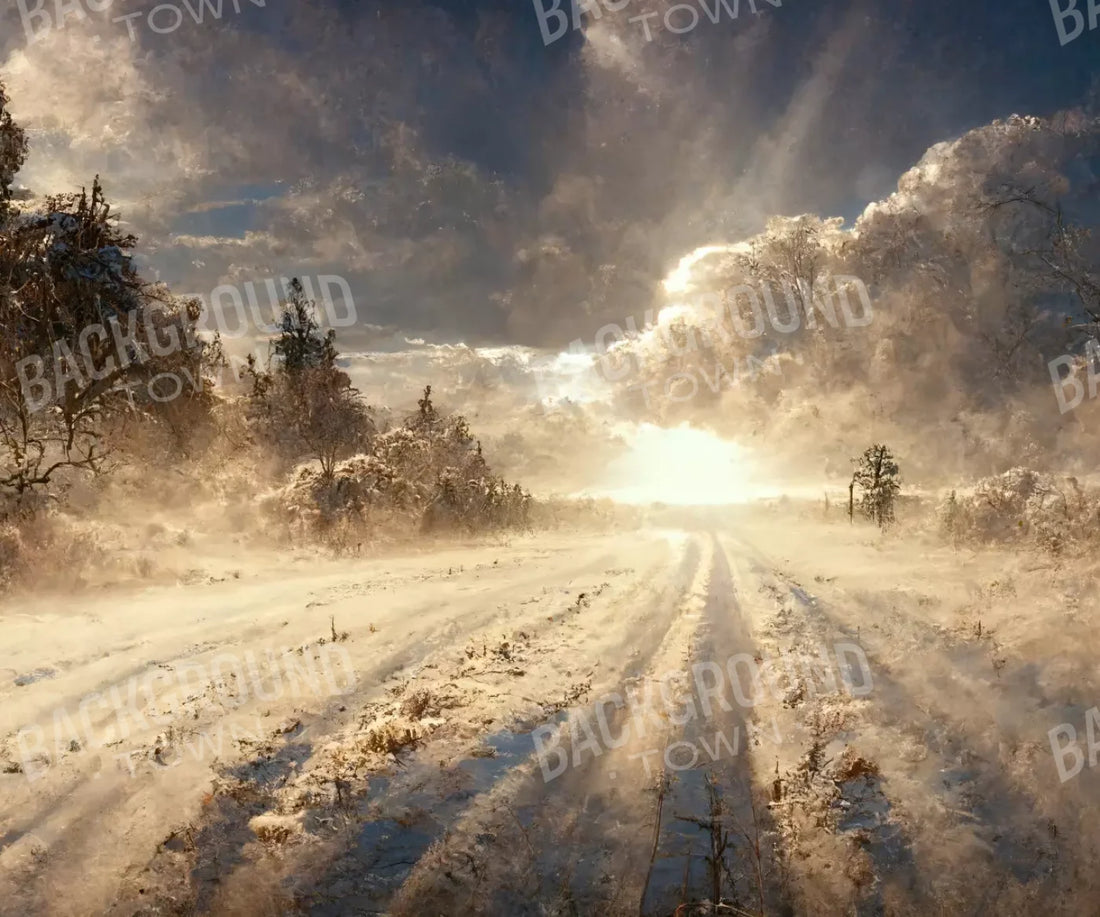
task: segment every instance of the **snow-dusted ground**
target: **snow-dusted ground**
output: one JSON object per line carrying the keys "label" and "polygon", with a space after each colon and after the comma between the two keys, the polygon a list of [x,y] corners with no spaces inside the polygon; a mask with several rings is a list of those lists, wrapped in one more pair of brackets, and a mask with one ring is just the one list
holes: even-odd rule
{"label": "snow-dusted ground", "polygon": [[[241,573],[208,583],[18,602],[0,610],[5,639],[0,664],[0,912],[54,914],[670,914],[689,901],[697,913],[964,914],[1086,913],[1098,898],[1093,872],[1100,773],[1088,767],[1063,784],[1048,739],[1049,729],[1069,721],[1085,741],[1086,711],[1100,701],[1095,579],[1071,568],[1013,553],[961,553],[912,535],[886,535],[797,503],[783,510],[755,507],[684,511],[629,532],[535,535],[402,556],[297,565],[222,556]],[[708,911],[699,903],[718,895],[726,910]]]}

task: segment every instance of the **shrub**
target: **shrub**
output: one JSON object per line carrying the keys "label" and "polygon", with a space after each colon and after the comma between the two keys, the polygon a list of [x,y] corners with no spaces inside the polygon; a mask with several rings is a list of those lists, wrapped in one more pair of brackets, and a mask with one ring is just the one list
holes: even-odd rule
{"label": "shrub", "polygon": [[1100,530],[1100,493],[1082,488],[1075,477],[1061,479],[1026,468],[1019,467],[978,482],[971,494],[960,496],[955,491],[939,506],[940,531],[957,542],[990,543],[1029,543],[1055,554],[1073,547],[1091,544]]}

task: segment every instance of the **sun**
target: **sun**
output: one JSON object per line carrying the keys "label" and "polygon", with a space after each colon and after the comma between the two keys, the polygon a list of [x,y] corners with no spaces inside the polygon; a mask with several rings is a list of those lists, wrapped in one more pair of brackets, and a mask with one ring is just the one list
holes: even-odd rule
{"label": "sun", "polygon": [[668,428],[646,423],[631,428],[624,434],[628,444],[627,452],[607,466],[601,483],[588,492],[626,503],[663,503],[671,505],[721,505],[747,502],[770,494],[774,490],[760,483],[759,472],[748,450],[711,432],[686,425]]}

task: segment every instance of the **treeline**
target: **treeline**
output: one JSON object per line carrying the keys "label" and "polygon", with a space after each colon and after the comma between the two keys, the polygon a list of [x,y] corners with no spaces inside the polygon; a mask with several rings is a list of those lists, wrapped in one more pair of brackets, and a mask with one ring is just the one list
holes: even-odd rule
{"label": "treeline", "polygon": [[13,183],[28,154],[26,136],[7,111],[8,99],[0,86],[0,525],[17,526],[39,517],[47,503],[56,503],[76,480],[101,478],[122,466],[138,464],[153,451],[166,464],[185,465],[216,445],[223,450],[252,450],[272,472],[278,515],[310,525],[315,533],[403,521],[421,529],[456,527],[475,529],[528,525],[531,494],[493,475],[464,417],[437,413],[428,388],[414,413],[403,420],[368,405],[339,366],[334,331],[321,332],[316,306],[296,279],[291,285],[266,359],[248,358],[246,395],[231,400],[220,396],[211,383],[226,361],[218,334],[201,332],[202,303],[173,296],[164,284],[145,282],[134,266],[135,237],[122,231],[97,175],[89,191],[50,196],[26,208],[14,200]]}

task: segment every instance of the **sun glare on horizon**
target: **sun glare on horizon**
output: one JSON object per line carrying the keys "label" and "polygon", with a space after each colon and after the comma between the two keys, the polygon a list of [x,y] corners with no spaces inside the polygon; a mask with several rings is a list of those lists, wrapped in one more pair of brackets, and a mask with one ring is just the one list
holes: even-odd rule
{"label": "sun glare on horizon", "polygon": [[642,423],[627,434],[629,449],[625,454],[608,465],[601,484],[586,491],[591,495],[607,497],[623,503],[663,503],[671,505],[719,505],[745,502],[776,494],[776,489],[766,486],[758,477],[759,472],[749,450],[735,442],[723,439],[714,433],[684,425],[671,428]]}

